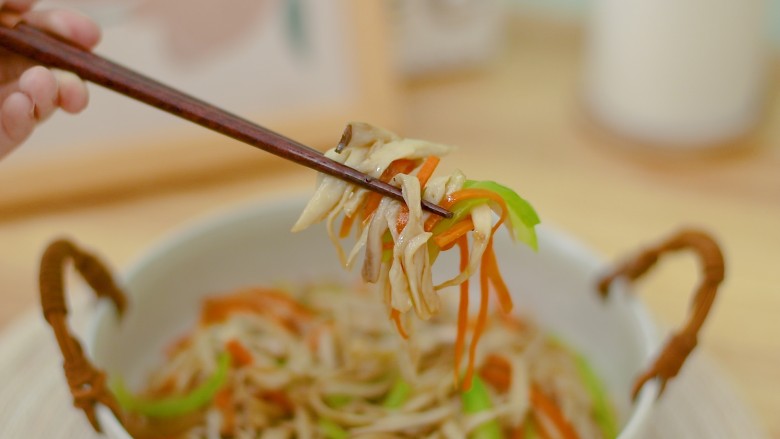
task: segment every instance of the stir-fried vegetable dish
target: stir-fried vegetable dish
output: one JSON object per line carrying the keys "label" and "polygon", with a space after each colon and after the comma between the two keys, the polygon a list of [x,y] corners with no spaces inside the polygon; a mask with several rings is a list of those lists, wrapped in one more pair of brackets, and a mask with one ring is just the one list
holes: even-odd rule
{"label": "stir-fried vegetable dish", "polygon": [[[190,417],[192,424],[180,429],[185,438],[449,438],[614,438],[615,420],[600,384],[584,360],[514,313],[511,294],[502,277],[493,247],[493,236],[504,225],[514,239],[536,249],[535,226],[540,222],[532,206],[511,189],[494,182],[469,180],[459,170],[443,176],[434,175],[441,157],[451,150],[448,146],[400,137],[388,131],[362,123],[350,124],[347,137],[326,156],[402,189],[403,201],[386,198],[332,177],[320,176],[317,189],[292,230],[299,231],[323,220],[344,266],[351,267],[362,257],[362,284],[351,289],[336,285],[314,285],[289,291],[254,289],[205,300],[197,329],[170,347],[167,364],[156,372],[143,395],[133,395],[119,379],[112,386],[124,409],[163,423],[168,419]],[[451,278],[434,282],[433,267],[442,252],[456,248],[460,263]],[[421,211],[421,199],[436,203],[454,213],[447,219]],[[469,314],[470,278],[478,273],[478,310],[475,316]],[[352,235],[355,244],[347,252],[341,242]],[[492,314],[488,301],[494,295],[499,311]]]}
{"label": "stir-fried vegetable dish", "polygon": [[154,373],[145,392],[136,396],[117,381],[112,385],[122,406],[161,423],[190,415],[192,423],[176,437],[187,438],[411,438],[614,438],[616,424],[602,387],[582,358],[545,334],[529,320],[497,313],[486,322],[475,362],[475,373],[469,391],[453,385],[451,376],[452,358],[455,348],[457,304],[443,299],[438,315],[420,323],[412,342],[401,339],[386,319],[386,312],[366,286],[348,288],[335,284],[301,286],[292,290],[252,289],[207,299],[203,304],[198,327],[168,347],[166,363]]}

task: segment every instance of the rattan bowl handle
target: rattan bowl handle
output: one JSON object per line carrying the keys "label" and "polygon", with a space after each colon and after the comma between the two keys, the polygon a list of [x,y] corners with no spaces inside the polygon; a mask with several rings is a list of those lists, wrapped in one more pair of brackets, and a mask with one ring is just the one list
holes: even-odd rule
{"label": "rattan bowl handle", "polygon": [[44,317],[52,328],[64,359],[63,368],[76,407],[83,410],[93,428],[99,432],[100,428],[95,412],[95,404],[100,403],[107,407],[121,420],[121,411],[113,395],[106,385],[106,374],[95,366],[87,359],[79,342],[73,335],[66,319],[68,312],[65,297],[65,271],[68,261],[72,262],[74,267],[89,285],[98,297],[111,299],[119,314],[123,314],[126,304],[125,295],[116,285],[106,267],[93,255],[82,250],[68,240],[60,239],[50,244],[42,255],[39,277],[40,297]]}
{"label": "rattan bowl handle", "polygon": [[645,383],[654,378],[659,380],[660,386],[659,396],[665,389],[667,382],[678,374],[686,360],[697,344],[698,334],[711,308],[720,284],[724,280],[725,266],[722,252],[716,241],[705,232],[688,229],[676,233],[654,246],[649,247],[629,258],[599,281],[598,289],[603,298],[610,293],[610,286],[615,279],[622,277],[630,281],[636,280],[653,267],[662,255],[683,250],[691,250],[699,257],[702,269],[702,279],[694,292],[688,317],[682,328],[672,334],[655,360],[635,381],[632,392],[634,399]]}

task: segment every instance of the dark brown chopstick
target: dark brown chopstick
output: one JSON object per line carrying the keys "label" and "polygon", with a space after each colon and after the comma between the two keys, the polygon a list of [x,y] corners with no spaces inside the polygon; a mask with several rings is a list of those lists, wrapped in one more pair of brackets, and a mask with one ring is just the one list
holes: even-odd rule
{"label": "dark brown chopstick", "polygon": [[[49,34],[18,20],[18,16],[2,12],[0,19],[0,46],[44,65],[72,72],[84,79],[192,122],[283,158],[398,200],[403,200],[401,191],[395,187],[328,158],[319,152],[284,136],[156,81]],[[446,218],[453,216],[451,212],[433,203],[422,201],[422,208]]]}

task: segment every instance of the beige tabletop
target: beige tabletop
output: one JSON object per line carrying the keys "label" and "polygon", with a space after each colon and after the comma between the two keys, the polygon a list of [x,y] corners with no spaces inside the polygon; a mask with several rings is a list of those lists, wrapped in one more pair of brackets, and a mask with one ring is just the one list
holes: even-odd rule
{"label": "beige tabletop", "polygon": [[[765,122],[744,145],[714,154],[690,156],[631,146],[606,135],[588,124],[576,99],[579,52],[576,38],[565,35],[554,38],[518,38],[511,50],[489,70],[450,77],[416,81],[404,87],[404,135],[457,145],[461,148],[443,163],[444,168],[459,167],[473,178],[501,180],[534,203],[543,221],[568,231],[611,260],[657,240],[686,225],[710,231],[720,242],[727,258],[727,278],[700,340],[700,346],[725,374],[773,437],[780,437],[780,317],[780,87],[773,88]],[[119,269],[134,261],[151,243],[196,218],[273,196],[310,191],[314,183],[313,173],[275,162],[273,170],[264,169],[262,175],[235,175],[92,202],[0,219],[0,328],[37,305],[35,279],[37,259],[47,240],[65,234],[100,252]],[[698,278],[695,258],[682,254],[666,260],[640,287],[641,294],[662,328],[676,327],[684,318],[690,294]]]}

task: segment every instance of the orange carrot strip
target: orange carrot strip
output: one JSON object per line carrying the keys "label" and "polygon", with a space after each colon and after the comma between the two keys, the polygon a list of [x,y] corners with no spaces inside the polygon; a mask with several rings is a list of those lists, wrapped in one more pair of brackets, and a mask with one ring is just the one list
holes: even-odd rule
{"label": "orange carrot strip", "polygon": [[239,367],[250,365],[253,363],[253,358],[250,351],[244,346],[236,339],[231,339],[225,345],[226,349],[230,355],[234,366]]}
{"label": "orange carrot strip", "polygon": [[[429,178],[430,178],[439,162],[439,158],[435,156],[429,156],[423,164],[418,172],[417,177],[420,184],[421,193]],[[396,229],[399,234],[403,230],[408,222],[409,212],[408,206],[402,204],[396,224]]]}
{"label": "orange carrot strip", "polygon": [[[445,251],[449,250],[456,245],[457,241],[457,240],[451,242],[445,246],[440,248],[441,251]],[[465,238],[465,235],[464,236]]]}
{"label": "orange carrot strip", "polygon": [[[465,346],[466,334],[468,327],[469,280],[467,279],[460,284],[460,297],[458,313],[457,330],[457,334],[454,348],[455,350],[455,383],[458,382],[460,375],[460,364]],[[457,241],[460,252],[460,270],[463,271],[468,267],[469,259],[468,242],[466,236],[461,236]]]}
{"label": "orange carrot strip", "polygon": [[353,214],[352,216],[344,216],[340,229],[339,234],[339,238],[346,238],[349,236],[354,220],[357,216],[357,214]]}
{"label": "orange carrot strip", "polygon": [[501,275],[493,247],[493,237],[498,229],[506,219],[507,211],[503,210],[501,216],[492,229],[491,236],[487,246],[483,260],[483,264],[487,265],[489,272],[489,277],[498,297],[502,310],[505,315],[511,313],[513,306],[511,295]]}
{"label": "orange carrot strip", "polygon": [[[442,218],[438,215],[430,215],[424,224],[424,231],[429,232],[435,227]],[[446,199],[442,202],[440,202],[440,206],[441,206],[446,209],[449,209],[449,207],[444,207],[444,205],[446,201]]]}
{"label": "orange carrot strip", "polygon": [[450,244],[466,234],[468,232],[474,229],[474,225],[470,217],[468,217],[451,226],[452,227],[433,238],[434,243],[441,248],[445,248]]}
{"label": "orange carrot strip", "polygon": [[400,159],[393,161],[383,174],[383,181],[388,182],[396,175],[401,173],[406,174],[411,173],[418,164],[418,160],[408,159]]}
{"label": "orange carrot strip", "polygon": [[488,271],[491,282],[496,292],[501,307],[504,314],[509,314],[513,308],[513,302],[511,296],[507,287],[501,276],[498,266],[493,248],[493,240],[492,236],[488,243],[483,260],[483,267],[487,269]]}
{"label": "orange carrot strip", "polygon": [[491,354],[486,357],[485,362],[478,372],[485,382],[491,385],[499,392],[503,393],[509,390],[511,385],[512,371],[512,365],[507,359],[502,356],[495,354]]}
{"label": "orange carrot strip", "polygon": [[499,393],[506,393],[511,384],[510,377],[504,372],[498,369],[485,367],[483,366],[478,373],[483,382],[495,389]]}
{"label": "orange carrot strip", "polygon": [[[410,172],[416,167],[416,162],[408,159],[400,159],[394,161],[388,166],[380,177],[380,180],[387,183],[396,175],[400,173],[408,174]],[[378,207],[382,199],[382,195],[374,192],[372,192],[367,197],[363,207],[363,218],[368,218]]]}
{"label": "orange carrot strip", "polygon": [[231,388],[225,387],[217,392],[214,398],[214,403],[216,407],[222,415],[222,422],[220,432],[221,435],[226,436],[232,436],[235,425],[235,412],[233,409],[233,400]]}
{"label": "orange carrot strip", "polygon": [[263,399],[269,402],[274,406],[282,410],[286,414],[292,414],[295,408],[294,404],[285,392],[281,390],[267,390],[262,392],[259,396]]}
{"label": "orange carrot strip", "polygon": [[428,156],[421,166],[417,174],[421,189],[424,188],[430,178],[431,177],[440,161],[440,158],[436,156]]}
{"label": "orange carrot strip", "polygon": [[363,214],[364,221],[368,219],[374,212],[378,208],[383,195],[373,192],[368,194],[364,203],[362,216]]}
{"label": "orange carrot strip", "polygon": [[166,357],[170,360],[171,359],[180,352],[187,348],[191,343],[191,334],[188,333],[176,339],[165,349],[165,353]]}
{"label": "orange carrot strip", "polygon": [[509,436],[509,439],[526,439],[526,433],[525,435],[526,426],[526,422],[528,422],[529,421],[525,421],[525,422],[516,427],[511,429]]}
{"label": "orange carrot strip", "polygon": [[155,398],[161,398],[167,396],[172,395],[176,389],[177,385],[177,381],[175,375],[170,375],[161,383],[149,391],[148,396]]}
{"label": "orange carrot strip", "polygon": [[480,270],[480,306],[474,331],[469,349],[467,369],[464,377],[463,390],[468,390],[471,386],[474,371],[476,350],[480,338],[486,326],[489,301],[489,289],[487,272],[482,267]]}
{"label": "orange carrot strip", "polygon": [[557,439],[550,431],[547,425],[542,422],[538,415],[534,414],[531,418],[534,423],[534,427],[536,428],[536,432],[541,439]]}
{"label": "orange carrot strip", "polygon": [[[534,409],[543,414],[553,423],[560,434],[565,439],[579,439],[579,436],[572,426],[554,402],[550,399],[541,391],[537,385],[532,384],[530,394],[531,404]],[[538,424],[542,424],[540,421]]]}
{"label": "orange carrot strip", "polygon": [[[486,198],[499,204],[505,210],[506,206],[505,201],[500,195],[493,191],[482,189],[470,188],[468,189],[462,189],[451,194],[446,199],[445,204],[449,207],[460,201],[468,199],[479,198]],[[443,203],[442,207],[444,207]]]}
{"label": "orange carrot strip", "polygon": [[394,322],[396,326],[397,331],[401,336],[405,340],[409,338],[408,334],[405,330],[400,319],[401,315],[399,310],[393,308],[391,311],[391,318]]}
{"label": "orange carrot strip", "polygon": [[534,425],[536,429],[537,434],[543,439],[559,439],[563,436],[554,433],[554,431],[547,418],[544,418],[543,415],[538,412],[532,412],[531,418],[534,420]]}
{"label": "orange carrot strip", "polygon": [[255,289],[249,289],[228,295],[208,298],[204,300],[201,313],[201,324],[206,325],[223,321],[235,313],[248,313],[262,315],[276,320],[279,324],[292,330],[300,330],[302,325],[311,320],[313,312],[296,301],[285,292],[273,290]]}

